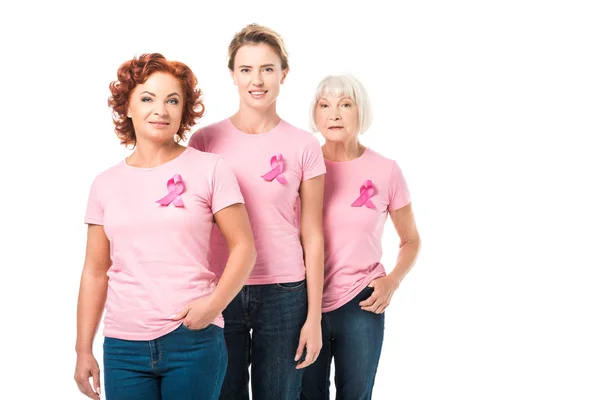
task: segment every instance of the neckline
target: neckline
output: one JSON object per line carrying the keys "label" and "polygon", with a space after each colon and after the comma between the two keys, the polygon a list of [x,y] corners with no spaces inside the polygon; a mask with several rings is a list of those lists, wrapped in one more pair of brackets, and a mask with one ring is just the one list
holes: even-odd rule
{"label": "neckline", "polygon": [[277,125],[276,125],[271,129],[267,131],[266,132],[253,134],[242,131],[236,127],[233,123],[231,119],[231,117],[230,116],[227,120],[227,121],[231,128],[237,133],[246,137],[263,137],[268,135],[274,132],[279,130],[279,128],[285,124],[285,121],[281,118]]}
{"label": "neckline", "polygon": [[364,158],[367,153],[370,152],[370,148],[366,147],[365,146],[365,151],[358,157],[351,160],[341,161],[333,161],[328,159],[324,157],[324,160],[326,164],[335,165],[350,165],[348,164],[354,163]]}
{"label": "neckline", "polygon": [[135,171],[152,171],[157,169],[162,168],[174,162],[182,157],[187,153],[193,150],[192,149],[192,148],[188,146],[179,155],[172,159],[162,164],[158,165],[154,167],[137,167],[127,164],[126,158],[122,160],[121,165],[122,163],[122,166],[130,170]]}

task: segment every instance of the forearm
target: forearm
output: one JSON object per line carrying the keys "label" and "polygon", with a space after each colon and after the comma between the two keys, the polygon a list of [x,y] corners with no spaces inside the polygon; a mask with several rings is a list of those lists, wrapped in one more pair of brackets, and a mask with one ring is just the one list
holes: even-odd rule
{"label": "forearm", "polygon": [[215,289],[212,293],[210,299],[211,307],[220,312],[227,307],[227,306],[240,291],[246,282],[254,266],[256,259],[256,252],[252,243],[237,245],[230,250],[230,254],[224,271]]}
{"label": "forearm", "polygon": [[105,304],[106,300],[108,284],[108,277],[105,275],[95,275],[84,271],[82,275],[81,279],[77,310],[77,328],[76,351],[78,353],[92,352],[92,344],[98,328]]}
{"label": "forearm", "polygon": [[388,276],[392,278],[397,282],[398,286],[410,270],[414,264],[420,249],[420,239],[416,238],[417,239],[412,240],[401,245],[394,269]]}
{"label": "forearm", "polygon": [[308,298],[308,315],[307,319],[312,319],[320,321],[321,317],[324,274],[324,241],[322,235],[313,234],[306,237],[301,236],[301,240],[304,253],[304,257],[306,268],[306,275]]}

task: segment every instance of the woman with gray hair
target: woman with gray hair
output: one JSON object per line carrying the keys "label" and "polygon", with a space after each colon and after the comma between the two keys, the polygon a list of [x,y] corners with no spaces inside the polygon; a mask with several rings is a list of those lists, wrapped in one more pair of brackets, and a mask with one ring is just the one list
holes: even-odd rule
{"label": "woman with gray hair", "polygon": [[[322,134],[325,140],[322,150],[326,165],[323,221],[325,244],[325,272],[322,314],[322,330],[323,346],[317,361],[306,370],[303,377],[302,400],[329,399],[329,375],[332,358],[335,362],[336,399],[370,399],[382,346],[384,327],[384,311],[389,304],[393,294],[414,263],[420,247],[420,240],[415,223],[408,189],[401,170],[395,161],[384,157],[360,143],[359,136],[369,128],[372,117],[370,103],[365,89],[358,80],[350,76],[328,76],[318,85],[310,112],[311,129]],[[388,275],[380,262],[382,255],[382,232],[389,213],[400,239],[400,251],[394,268]]]}

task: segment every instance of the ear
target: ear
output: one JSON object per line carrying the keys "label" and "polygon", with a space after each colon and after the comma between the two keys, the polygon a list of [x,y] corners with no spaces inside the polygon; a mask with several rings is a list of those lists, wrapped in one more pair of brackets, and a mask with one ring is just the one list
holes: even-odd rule
{"label": "ear", "polygon": [[282,72],[282,77],[280,83],[281,84],[283,84],[286,78],[288,73],[289,73],[289,69],[290,68],[286,69]]}
{"label": "ear", "polygon": [[131,118],[131,112],[129,107],[128,106],[127,113],[127,118]]}
{"label": "ear", "polygon": [[235,76],[234,71],[230,70],[230,75],[233,81],[234,85],[238,86],[237,85],[237,81]]}

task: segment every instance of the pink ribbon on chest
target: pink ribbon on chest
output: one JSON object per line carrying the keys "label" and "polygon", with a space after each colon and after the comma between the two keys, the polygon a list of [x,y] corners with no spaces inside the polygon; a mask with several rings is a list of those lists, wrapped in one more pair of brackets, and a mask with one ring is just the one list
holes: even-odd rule
{"label": "pink ribbon on chest", "polygon": [[360,189],[360,195],[351,205],[354,207],[360,207],[364,205],[369,208],[376,209],[375,205],[374,205],[370,199],[375,193],[375,186],[371,180],[366,180],[363,184]]}
{"label": "pink ribbon on chest", "polygon": [[275,179],[284,185],[287,181],[283,175],[283,171],[284,163],[283,156],[280,154],[276,154],[271,158],[270,163],[272,169],[261,177],[268,181],[273,181],[271,180]]}
{"label": "pink ribbon on chest", "polygon": [[185,188],[181,175],[177,174],[170,178],[167,183],[167,186],[169,193],[162,198],[156,201],[156,203],[166,206],[172,204],[177,207],[183,207],[184,205],[180,195],[182,194]]}

